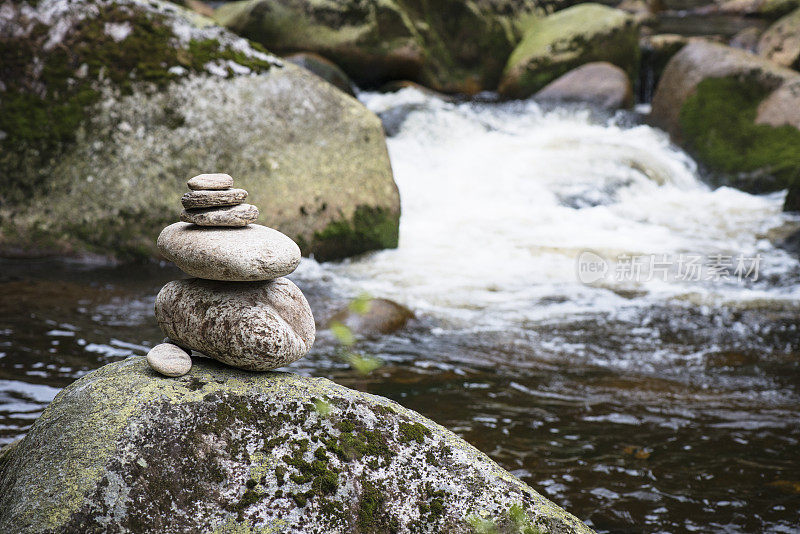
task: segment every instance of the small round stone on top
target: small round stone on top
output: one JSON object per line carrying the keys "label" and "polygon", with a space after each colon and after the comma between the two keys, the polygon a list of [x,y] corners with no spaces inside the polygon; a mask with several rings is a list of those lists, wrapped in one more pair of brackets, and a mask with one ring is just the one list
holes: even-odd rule
{"label": "small round stone on top", "polygon": [[232,177],[229,174],[215,173],[213,174],[201,174],[194,177],[187,181],[187,186],[192,190],[222,190],[231,188],[234,182]]}

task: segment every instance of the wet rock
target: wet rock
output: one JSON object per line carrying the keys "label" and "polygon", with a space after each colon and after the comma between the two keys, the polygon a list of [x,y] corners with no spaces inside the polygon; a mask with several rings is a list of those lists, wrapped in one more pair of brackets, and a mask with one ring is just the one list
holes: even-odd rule
{"label": "wet rock", "polygon": [[756,52],[759,40],[762,32],[758,27],[750,27],[742,30],[734,35],[731,39],[729,43],[730,46],[750,52]]}
{"label": "wet rock", "polygon": [[[261,208],[261,221],[296,239],[305,255],[323,253],[329,260],[397,245],[400,205],[380,121],[360,103],[305,70],[281,60],[205,18],[165,1],[43,0],[33,2],[5,1],[0,19],[0,47],[18,52],[23,61],[3,63],[5,88],[0,99],[0,176],[6,177],[0,207],[0,255],[24,248],[24,253],[79,254],[86,251],[123,258],[158,256],[152,237],[174,220],[174,199],[184,193],[187,178],[204,169],[221,169],[236,177],[237,186],[249,191],[248,202]],[[130,34],[117,43],[104,32],[107,22],[114,28],[130,28]],[[363,213],[375,216],[362,226]],[[48,44],[49,36],[60,37],[59,41]]]}
{"label": "wet rock", "polygon": [[230,175],[221,173],[211,173],[207,174],[201,174],[194,177],[187,181],[187,186],[192,190],[222,190],[232,188],[234,183],[233,179]]}
{"label": "wet rock", "polygon": [[180,216],[182,222],[192,223],[201,226],[243,227],[255,222],[259,216],[259,212],[258,208],[250,204],[241,204],[231,207],[224,207],[203,209],[183,210]]}
{"label": "wet rock", "polygon": [[370,299],[366,304],[365,310],[354,311],[349,307],[339,311],[332,316],[328,324],[339,323],[348,327],[353,334],[363,335],[389,334],[401,329],[414,317],[413,311],[391,300],[380,298]]}
{"label": "wet rock", "polygon": [[592,3],[576,5],[535,21],[528,26],[522,39],[507,61],[499,88],[500,94],[506,97],[523,98],[530,96],[558,77],[583,64],[596,61],[606,61],[621,67],[632,80],[638,71],[639,58],[638,27],[633,17],[622,11]]}
{"label": "wet rock", "polygon": [[[340,67],[360,86],[377,86],[393,80],[411,80],[442,92],[471,94],[496,87],[505,61],[519,38],[518,25],[524,20],[540,12],[542,5],[533,0],[437,0],[416,4],[346,0],[324,4],[309,0],[277,3],[271,0],[252,0],[222,4],[214,16],[222,25],[278,53],[313,52],[331,60]],[[566,1],[558,0],[550,6],[567,5]]]}
{"label": "wet rock", "polygon": [[758,54],[780,65],[796,69],[800,68],[800,8],[778,20],[764,32],[758,42],[757,49]]}
{"label": "wet rock", "polygon": [[672,58],[664,72],[652,103],[652,122],[666,130],[705,167],[713,183],[732,186],[758,193],[795,187],[797,183],[797,170],[800,166],[800,102],[800,74],[755,55],[716,43],[697,41],[688,44]]}
{"label": "wet rock", "polygon": [[231,366],[254,371],[270,370],[287,365],[302,357],[310,350],[315,338],[315,324],[309,305],[299,288],[286,278],[280,278],[267,282],[243,283],[228,283],[197,279],[172,281],[163,286],[156,299],[155,310],[156,320],[164,334],[178,343]]}
{"label": "wet rock", "polygon": [[631,84],[625,72],[618,67],[607,62],[594,62],[581,66],[558,78],[536,93],[535,98],[541,101],[568,102],[575,102],[586,103],[603,109],[612,110],[631,107],[633,103],[633,94]]}
{"label": "wet rock", "polygon": [[204,208],[226,206],[234,206],[240,204],[246,199],[248,194],[246,190],[240,189],[228,189],[224,190],[200,190],[187,192],[181,198],[181,202],[186,209]]}
{"label": "wet rock", "polygon": [[162,343],[153,347],[147,354],[146,359],[150,367],[157,372],[163,375],[171,377],[178,377],[184,375],[190,371],[192,364],[192,360],[189,354],[177,345],[169,343]]}
{"label": "wet rock", "polygon": [[353,532],[474,532],[469,518],[484,516],[499,532],[538,531],[564,534],[591,533],[586,525],[530,488],[462,439],[432,421],[387,399],[345,388],[328,380],[283,373],[248,373],[200,359],[186,376],[166,381],[153,375],[141,356],[109,364],[79,379],[59,394],[8,457],[0,471],[0,532],[203,532],[260,531],[344,533]]}
{"label": "wet rock", "polygon": [[166,259],[172,261],[182,270],[191,276],[212,280],[231,281],[256,281],[269,280],[284,276],[294,271],[300,261],[300,250],[292,240],[282,233],[262,225],[252,224],[242,228],[200,227],[189,223],[179,222],[170,225],[163,229],[158,238],[158,247]]}
{"label": "wet rock", "polygon": [[352,82],[345,72],[340,69],[336,64],[317,54],[306,52],[286,56],[286,60],[313,73],[342,91],[352,96],[355,96]]}

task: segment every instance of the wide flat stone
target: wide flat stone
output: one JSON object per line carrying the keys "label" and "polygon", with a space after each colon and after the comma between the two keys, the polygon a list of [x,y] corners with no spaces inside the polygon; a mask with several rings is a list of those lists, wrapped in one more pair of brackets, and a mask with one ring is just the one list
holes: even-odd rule
{"label": "wide flat stone", "polygon": [[182,222],[166,226],[159,236],[157,244],[159,249],[166,259],[172,261],[182,270],[191,276],[212,280],[229,281],[259,281],[270,280],[289,274],[295,270],[300,261],[300,249],[290,238],[278,231],[261,225],[253,224],[241,228],[204,227]]}
{"label": "wide flat stone", "polygon": [[181,199],[182,203],[185,209],[203,208],[238,205],[244,202],[248,195],[247,191],[243,189],[226,189],[224,190],[205,190],[191,191],[184,194]]}
{"label": "wide flat stone", "polygon": [[254,222],[258,219],[259,211],[257,207],[250,204],[240,204],[232,207],[221,207],[187,210],[183,210],[180,216],[181,221],[203,226],[242,227]]}
{"label": "wide flat stone", "polygon": [[187,181],[187,186],[192,190],[224,190],[232,187],[234,182],[232,177],[229,174],[215,173],[209,174],[201,174],[194,177]]}
{"label": "wide flat stone", "polygon": [[146,357],[148,363],[153,370],[163,375],[173,377],[178,377],[187,373],[191,370],[192,362],[190,355],[177,345],[170,343],[162,343],[153,347],[148,353]]}
{"label": "wide flat stone", "polygon": [[313,344],[315,336],[315,323],[310,307],[299,288],[285,277],[267,282],[233,283],[194,279],[171,281],[161,289],[156,299],[155,314],[159,326],[165,335],[179,343],[228,365],[254,371],[265,371],[288,365],[305,355]]}

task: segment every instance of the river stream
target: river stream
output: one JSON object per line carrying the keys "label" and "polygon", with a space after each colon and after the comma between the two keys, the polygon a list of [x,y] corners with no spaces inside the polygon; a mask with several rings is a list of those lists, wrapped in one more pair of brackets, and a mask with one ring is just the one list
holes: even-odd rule
{"label": "river stream", "polygon": [[[339,357],[338,341],[323,329],[311,354],[289,368],[297,372],[329,377],[348,386],[387,396],[455,431],[522,479],[602,532],[795,532],[800,520],[800,365],[800,271],[798,259],[775,245],[800,227],[800,218],[781,213],[782,194],[756,196],[728,188],[713,189],[702,182],[692,159],[672,146],[664,133],[640,124],[635,115],[602,116],[580,109],[543,110],[533,103],[451,102],[408,89],[393,94],[361,93],[362,102],[382,117],[387,128],[389,151],[403,206],[400,247],[328,265],[305,259],[292,279],[305,291],[320,325],[360,293],[392,299],[413,309],[417,319],[395,334],[360,339],[354,349],[381,359],[384,365],[363,377]],[[144,353],[162,338],[151,310],[160,286],[182,274],[170,265],[125,266],[57,260],[2,260],[0,268],[0,444],[22,436],[58,390],[85,373],[111,361]]]}

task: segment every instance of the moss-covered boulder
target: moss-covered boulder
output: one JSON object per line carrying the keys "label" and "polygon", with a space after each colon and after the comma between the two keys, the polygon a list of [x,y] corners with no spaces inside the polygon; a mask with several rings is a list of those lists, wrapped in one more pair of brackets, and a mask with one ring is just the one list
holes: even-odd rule
{"label": "moss-covered boulder", "polygon": [[754,192],[764,192],[796,187],[800,176],[800,81],[800,74],[772,63],[753,54],[710,42],[698,41],[688,44],[674,56],[667,66],[658,85],[652,106],[652,121],[669,132],[674,140],[683,146],[706,168],[713,183],[721,185],[730,185]]}
{"label": "moss-covered boulder", "polygon": [[532,22],[528,26],[521,41],[508,58],[498,91],[506,97],[523,98],[530,96],[558,77],[583,64],[591,62],[606,61],[622,68],[632,80],[636,78],[639,62],[638,25],[632,16],[620,10],[593,3],[586,3],[572,7]]}
{"label": "moss-covered boulder", "polygon": [[758,41],[757,50],[758,54],[765,57],[778,64],[795,69],[800,69],[800,8],[778,20],[763,33]]}
{"label": "moss-covered boulder", "polygon": [[299,242],[305,254],[316,253],[320,259],[331,259],[397,245],[399,201],[379,120],[359,103],[303,69],[282,62],[203,17],[172,4],[131,0],[42,0],[35,5],[6,1],[0,21],[0,118],[0,253],[89,252],[119,256],[156,255],[155,238],[162,227],[177,220],[186,179],[203,172],[228,172],[250,193],[249,201],[261,208],[261,223],[278,228]]}
{"label": "moss-covered boulder", "polygon": [[0,466],[0,532],[297,532],[320,533],[381,532],[468,532],[491,525],[504,532],[590,533],[583,523],[531,489],[460,438],[431,421],[384,398],[354,391],[324,379],[281,373],[249,373],[197,358],[190,373],[178,379],[160,377],[148,368],[144,358],[137,357],[106,366],[82,378],[60,393]]}
{"label": "moss-covered boulder", "polygon": [[530,14],[542,10],[545,3],[534,0],[434,0],[426,3],[413,0],[339,0],[328,2],[313,0],[246,0],[225,4],[218,8],[215,18],[225,26],[281,54],[310,51],[323,55],[344,69],[358,85],[376,86],[394,80],[411,80],[440,91],[472,93],[496,87],[505,60],[519,38],[515,23]]}

